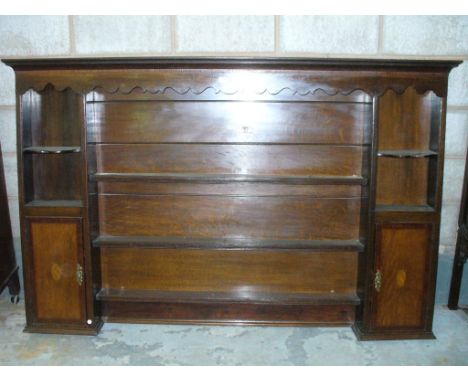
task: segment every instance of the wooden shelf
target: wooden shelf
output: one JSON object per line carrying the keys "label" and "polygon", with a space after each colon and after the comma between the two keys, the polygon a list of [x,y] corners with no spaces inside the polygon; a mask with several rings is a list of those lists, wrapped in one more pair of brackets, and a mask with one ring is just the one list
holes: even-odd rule
{"label": "wooden shelf", "polygon": [[361,185],[366,184],[367,179],[360,176],[287,176],[253,175],[219,174],[156,173],[96,173],[89,176],[91,181],[122,182],[140,181],[147,182],[172,183],[221,183],[242,182],[265,183],[303,185],[313,185],[317,184],[330,185]]}
{"label": "wooden shelf", "polygon": [[165,248],[220,249],[281,249],[328,250],[351,251],[363,251],[364,247],[363,243],[357,240],[264,240],[242,239],[218,239],[166,237],[142,236],[99,236],[93,242],[93,246],[98,247],[131,247],[154,248]]}
{"label": "wooden shelf", "polygon": [[360,298],[355,294],[351,293],[347,294],[336,294],[332,293],[326,294],[283,293],[259,292],[250,291],[228,292],[196,292],[174,291],[132,290],[110,289],[101,289],[95,297],[99,301],[148,302],[192,303],[242,303],[265,304],[294,305],[336,305],[343,304],[360,305]]}
{"label": "wooden shelf", "polygon": [[23,149],[23,153],[44,154],[58,154],[77,153],[81,152],[81,147],[79,146],[31,146]]}
{"label": "wooden shelf", "polygon": [[83,207],[83,202],[79,200],[34,200],[29,202],[25,203],[24,207],[55,207],[59,208],[64,207]]}
{"label": "wooden shelf", "polygon": [[416,212],[431,213],[435,211],[434,208],[428,205],[377,205],[375,209],[376,212]]}
{"label": "wooden shelf", "polygon": [[378,157],[401,158],[422,158],[436,156],[439,154],[436,151],[426,150],[380,150],[377,154]]}

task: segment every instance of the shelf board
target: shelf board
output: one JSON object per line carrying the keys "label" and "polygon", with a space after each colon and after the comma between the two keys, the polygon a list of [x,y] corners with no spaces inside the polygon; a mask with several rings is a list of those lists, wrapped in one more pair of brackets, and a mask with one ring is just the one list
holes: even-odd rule
{"label": "shelf board", "polygon": [[98,247],[130,247],[153,248],[168,248],[215,249],[271,249],[322,250],[363,251],[364,247],[363,243],[357,240],[264,240],[220,238],[190,238],[168,237],[140,236],[107,236],[103,235],[96,238],[93,242],[93,246]]}
{"label": "shelf board", "polygon": [[241,182],[264,183],[302,185],[361,185],[366,184],[367,179],[360,176],[287,176],[265,175],[249,175],[227,174],[215,174],[171,173],[97,173],[90,175],[90,181],[125,182],[138,181],[149,182],[172,183],[224,183]]}
{"label": "shelf board", "polygon": [[81,152],[81,147],[79,146],[30,146],[32,147],[27,147],[23,149],[23,153],[46,154],[60,154],[73,153],[77,153]]}
{"label": "shelf board", "polygon": [[79,200],[34,200],[24,204],[25,207],[55,207],[59,208],[66,207],[83,207],[83,202]]}
{"label": "shelf board", "polygon": [[380,150],[377,154],[378,157],[402,158],[422,158],[436,156],[438,155],[438,153],[434,151],[430,150]]}
{"label": "shelf board", "polygon": [[96,296],[97,301],[147,302],[196,303],[236,303],[292,305],[336,305],[343,304],[360,305],[360,298],[354,293],[340,294],[336,293],[322,294],[288,293],[262,292],[251,291],[215,292],[160,291],[144,290],[101,289]]}
{"label": "shelf board", "polygon": [[429,213],[436,212],[434,208],[428,205],[376,205],[375,211],[378,212],[425,212]]}

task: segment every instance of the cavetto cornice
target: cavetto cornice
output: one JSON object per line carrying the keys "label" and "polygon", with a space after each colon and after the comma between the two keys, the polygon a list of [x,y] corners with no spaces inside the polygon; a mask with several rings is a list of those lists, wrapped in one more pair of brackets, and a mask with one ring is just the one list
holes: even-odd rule
{"label": "cavetto cornice", "polygon": [[446,97],[448,72],[462,61],[431,60],[329,59],[279,58],[160,58],[142,57],[144,58],[85,58],[35,59],[11,59],[3,61],[15,69],[17,76],[17,90],[20,95],[28,90],[43,91],[49,84],[59,91],[69,88],[78,93],[86,94],[94,90],[110,93],[130,93],[137,88],[144,93],[159,94],[171,93],[195,97],[208,94],[231,96],[238,94],[267,95],[271,97],[282,95],[300,97],[322,92],[331,95],[347,95],[359,89],[371,96],[381,95],[388,90],[392,90],[400,94],[411,87],[421,94],[431,91],[441,97]]}

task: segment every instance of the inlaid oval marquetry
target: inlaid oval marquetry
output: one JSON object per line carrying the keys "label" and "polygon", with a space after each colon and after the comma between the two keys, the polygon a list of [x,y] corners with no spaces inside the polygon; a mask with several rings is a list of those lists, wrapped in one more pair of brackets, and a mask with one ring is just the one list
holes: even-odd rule
{"label": "inlaid oval marquetry", "polygon": [[399,288],[401,288],[405,286],[406,280],[407,274],[406,276],[406,271],[402,269],[399,269],[396,275],[396,283]]}
{"label": "inlaid oval marquetry", "polygon": [[58,281],[62,278],[63,274],[62,269],[57,263],[53,263],[51,267],[51,274],[54,281]]}

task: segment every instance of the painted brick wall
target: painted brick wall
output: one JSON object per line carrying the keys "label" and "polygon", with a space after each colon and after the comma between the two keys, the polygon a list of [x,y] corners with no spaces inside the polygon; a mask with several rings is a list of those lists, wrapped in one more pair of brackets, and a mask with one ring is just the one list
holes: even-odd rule
{"label": "painted brick wall", "polygon": [[[464,165],[468,136],[468,16],[0,16],[0,58],[15,57],[82,56],[201,55],[351,57],[412,58],[448,58],[465,60],[464,64],[453,71],[449,83],[445,172],[440,253],[450,259],[453,255]],[[19,236],[16,160],[14,77],[11,69],[0,63],[0,138],[4,154],[9,202],[15,237]]]}

